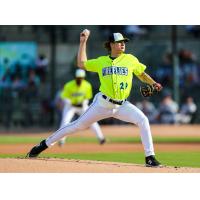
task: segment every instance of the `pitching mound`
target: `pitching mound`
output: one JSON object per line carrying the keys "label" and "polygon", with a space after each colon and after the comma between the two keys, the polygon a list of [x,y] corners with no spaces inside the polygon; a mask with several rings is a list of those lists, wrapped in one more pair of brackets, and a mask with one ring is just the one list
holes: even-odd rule
{"label": "pitching mound", "polygon": [[154,168],[149,168],[142,165],[112,162],[92,161],[78,160],[56,159],[46,159],[41,158],[35,159],[15,159],[7,158],[5,159],[0,159],[0,171],[5,173],[14,172],[16,173],[21,172],[33,173],[34,172],[45,173],[49,172],[58,173],[168,173],[166,172],[173,173],[195,173],[200,172],[200,168],[185,168],[187,167],[181,168],[170,167]]}

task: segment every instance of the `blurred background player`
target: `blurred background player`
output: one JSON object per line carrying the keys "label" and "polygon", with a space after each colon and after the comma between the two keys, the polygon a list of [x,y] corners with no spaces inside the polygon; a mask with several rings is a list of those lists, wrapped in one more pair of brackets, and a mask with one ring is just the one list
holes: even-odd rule
{"label": "blurred background player", "polygon": [[181,106],[180,111],[178,115],[178,122],[184,124],[193,124],[196,117],[197,111],[197,107],[192,97],[191,96],[187,96],[189,97],[186,97],[184,104]]}
{"label": "blurred background player", "polygon": [[[75,80],[72,80],[66,83],[63,88],[61,92],[60,97],[62,100],[64,104],[62,114],[62,119],[60,124],[60,128],[64,127],[67,124],[71,121],[75,114],[78,114],[79,116],[85,112],[88,108],[89,99],[93,98],[92,97],[92,87],[90,83],[88,81],[84,80],[86,75],[85,71],[81,69],[77,69],[75,75]],[[93,123],[90,127],[95,134],[98,139],[100,144],[104,144],[105,143],[105,139],[103,134],[98,123]],[[59,146],[63,146],[65,142],[66,137],[64,137],[58,142]]]}
{"label": "blurred background player", "polygon": [[177,103],[173,100],[171,93],[167,91],[164,95],[159,107],[159,117],[158,117],[160,121],[160,123],[165,124],[176,124],[177,122],[177,116],[179,107]]}
{"label": "blurred background player", "polygon": [[153,124],[157,123],[158,111],[157,109],[152,102],[148,101],[147,99],[143,99],[141,102],[137,102],[136,105],[148,118],[150,123],[152,124],[155,123]]}

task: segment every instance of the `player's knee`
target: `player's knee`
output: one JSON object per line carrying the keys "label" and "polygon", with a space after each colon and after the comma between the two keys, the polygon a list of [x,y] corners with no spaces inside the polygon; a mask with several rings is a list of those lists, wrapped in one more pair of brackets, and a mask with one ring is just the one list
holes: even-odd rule
{"label": "player's knee", "polygon": [[147,124],[149,124],[149,122],[148,118],[144,115],[140,118],[138,125],[141,126],[143,126]]}

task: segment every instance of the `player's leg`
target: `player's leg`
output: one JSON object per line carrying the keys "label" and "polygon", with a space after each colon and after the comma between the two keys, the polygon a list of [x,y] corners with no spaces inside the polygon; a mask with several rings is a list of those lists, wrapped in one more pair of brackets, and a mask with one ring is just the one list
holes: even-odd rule
{"label": "player's leg", "polygon": [[[91,129],[95,134],[99,142],[99,144],[104,144],[106,141],[104,136],[98,123],[97,122],[93,123],[90,127]],[[87,105],[83,107],[78,114],[80,114],[80,115],[84,113],[88,108],[89,106]]]}
{"label": "player's leg", "polygon": [[111,111],[107,109],[100,106],[99,106],[97,97],[95,98],[93,102],[89,107],[78,119],[73,122],[72,122],[58,130],[48,138],[47,137],[46,142],[47,146],[51,146],[57,141],[61,138],[68,135],[76,132],[77,131],[83,130],[87,128],[92,124],[95,122],[105,118],[110,117],[111,113]]}
{"label": "player's leg", "polygon": [[[61,124],[60,123],[60,127],[59,129],[63,127],[69,123],[70,123],[70,122],[75,114],[75,109],[73,107],[65,106],[63,110]],[[60,146],[64,145],[66,137],[63,137],[59,142],[59,144]]]}
{"label": "player's leg", "polygon": [[59,140],[63,137],[76,132],[87,128],[92,124],[97,121],[110,117],[112,114],[112,110],[105,108],[107,107],[102,107],[99,103],[98,99],[98,95],[97,94],[93,102],[84,114],[83,114],[76,120],[61,128],[55,132],[45,140],[44,140],[39,144],[31,149],[31,150],[27,155],[27,157],[36,157],[43,151],[49,147],[53,145]]}
{"label": "player's leg", "polygon": [[148,119],[147,118],[143,113],[142,111],[132,104],[128,102],[127,102],[120,106],[118,110],[115,114],[114,117],[121,120],[128,122],[133,123],[139,126],[140,130],[141,137],[145,152],[145,156],[154,155],[154,151],[152,139],[149,123]]}
{"label": "player's leg", "polygon": [[104,136],[98,123],[96,122],[94,123],[90,126],[90,127],[95,134],[98,139],[100,144],[104,144],[106,141],[105,137]]}
{"label": "player's leg", "polygon": [[71,120],[75,114],[75,109],[72,107],[65,107],[63,110],[61,124],[60,122],[60,127],[58,128],[61,128],[70,122]]}
{"label": "player's leg", "polygon": [[114,115],[115,118],[138,125],[140,132],[142,143],[144,148],[146,159],[146,160],[150,158],[153,159],[155,166],[159,165],[160,163],[155,160],[154,159],[154,154],[155,156],[154,150],[152,137],[150,127],[148,118],[144,115],[144,113],[135,106],[129,102],[125,102],[122,106],[120,106],[118,110]]}

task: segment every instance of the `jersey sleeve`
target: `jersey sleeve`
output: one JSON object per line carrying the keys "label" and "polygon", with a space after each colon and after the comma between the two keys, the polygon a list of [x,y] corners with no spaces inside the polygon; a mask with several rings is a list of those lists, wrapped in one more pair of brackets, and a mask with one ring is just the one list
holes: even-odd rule
{"label": "jersey sleeve", "polygon": [[99,65],[98,59],[92,59],[88,60],[84,62],[84,66],[87,71],[96,72],[98,72],[98,63]]}
{"label": "jersey sleeve", "polygon": [[133,68],[133,72],[136,76],[140,76],[145,70],[146,69],[146,65],[143,64],[139,62],[139,61],[136,57],[132,56]]}
{"label": "jersey sleeve", "polygon": [[139,76],[145,71],[146,67],[145,65],[139,62],[138,62],[136,66],[136,70],[135,68],[134,73],[136,76]]}

